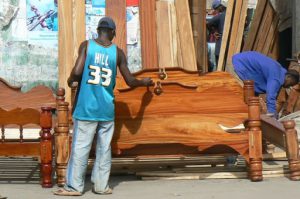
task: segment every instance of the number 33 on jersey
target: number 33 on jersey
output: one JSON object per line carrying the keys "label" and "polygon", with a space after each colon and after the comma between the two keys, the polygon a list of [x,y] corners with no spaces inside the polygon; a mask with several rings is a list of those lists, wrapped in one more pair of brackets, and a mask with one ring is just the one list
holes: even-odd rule
{"label": "number 33 on jersey", "polygon": [[113,90],[115,86],[116,79],[117,53],[117,46],[113,44],[110,46],[103,46],[99,44],[94,40],[89,40],[87,50],[85,64],[84,68],[81,82],[80,86],[80,90],[73,115],[73,117],[80,120],[95,121],[110,121],[114,120],[114,95]]}

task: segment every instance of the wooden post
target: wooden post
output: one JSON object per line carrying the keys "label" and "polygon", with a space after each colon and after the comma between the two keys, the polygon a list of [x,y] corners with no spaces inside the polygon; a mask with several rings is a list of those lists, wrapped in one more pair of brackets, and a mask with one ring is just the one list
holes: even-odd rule
{"label": "wooden post", "polygon": [[249,170],[250,168],[249,175],[251,181],[261,181],[263,180],[262,171],[262,135],[260,125],[261,127],[260,115],[260,111],[259,98],[257,97],[250,97],[248,103],[249,110],[248,112],[248,116],[249,124],[248,122],[249,131],[248,129],[249,135]]}
{"label": "wooden post", "polygon": [[289,163],[290,175],[290,179],[293,180],[300,180],[300,169],[299,150],[298,139],[297,132],[295,129],[295,122],[292,120],[288,120],[290,121],[284,121],[283,124],[286,131],[285,132],[285,137],[286,141],[287,149],[286,151]]}
{"label": "wooden post", "polygon": [[53,155],[52,146],[53,148],[51,131],[52,127],[52,107],[42,107],[41,109],[42,111],[40,117],[41,135],[41,139],[40,143],[41,143],[40,149],[41,157],[41,165],[40,167],[42,179],[41,185],[42,183],[42,187],[49,188],[53,187],[52,178],[52,159]]}
{"label": "wooden post", "polygon": [[[55,157],[57,178],[57,182],[58,186],[63,186],[65,183],[65,178],[67,165],[69,158],[70,151],[69,124],[69,117],[68,119],[69,113],[68,114],[69,108],[69,104],[70,103],[62,101],[63,97],[58,95],[57,102],[57,124],[55,128]],[[63,89],[58,90],[58,94],[64,94]]]}
{"label": "wooden post", "polygon": [[244,83],[243,92],[244,90],[244,101],[247,105],[248,103],[249,98],[254,97],[254,81],[252,80],[246,80],[242,83]]}

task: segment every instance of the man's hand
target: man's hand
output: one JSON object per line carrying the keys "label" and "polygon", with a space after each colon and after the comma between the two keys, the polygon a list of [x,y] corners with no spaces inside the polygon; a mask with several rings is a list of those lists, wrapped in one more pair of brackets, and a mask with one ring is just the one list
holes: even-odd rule
{"label": "man's hand", "polygon": [[74,81],[70,78],[68,78],[68,82],[67,80],[68,85],[70,88],[74,88],[78,86],[78,82],[76,81]]}
{"label": "man's hand", "polygon": [[266,116],[276,119],[278,119],[278,114],[272,113],[267,113]]}
{"label": "man's hand", "polygon": [[154,83],[152,79],[148,77],[141,80],[141,81],[144,86],[149,86],[154,85]]}

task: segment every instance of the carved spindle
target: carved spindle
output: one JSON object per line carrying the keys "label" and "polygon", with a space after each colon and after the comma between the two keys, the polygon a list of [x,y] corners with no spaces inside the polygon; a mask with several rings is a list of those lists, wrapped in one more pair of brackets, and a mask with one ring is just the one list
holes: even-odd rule
{"label": "carved spindle", "polygon": [[247,105],[248,104],[249,98],[253,97],[255,96],[254,89],[254,81],[250,80],[246,80],[242,83],[244,83],[243,92],[244,90],[244,101]]}
{"label": "carved spindle", "polygon": [[20,143],[23,143],[24,139],[23,141],[23,127],[21,124],[19,129],[20,133],[20,137],[19,135],[20,139]]}
{"label": "carved spindle", "polygon": [[69,103],[65,102],[58,102],[57,107],[57,125],[55,128],[55,150],[57,181],[58,186],[63,186],[65,183],[65,178],[67,165],[69,158],[70,150],[70,146],[69,125]]}
{"label": "carved spindle", "polygon": [[1,127],[1,142],[5,142],[5,129],[3,124]]}
{"label": "carved spindle", "polygon": [[284,121],[283,123],[285,130],[285,136],[287,148],[287,155],[289,163],[290,175],[290,179],[293,180],[300,180],[300,168],[299,149],[297,132],[295,129],[295,122],[292,120],[288,120],[290,121]]}
{"label": "carved spindle", "polygon": [[41,147],[40,151],[41,155],[41,169],[42,183],[42,187],[49,188],[53,186],[52,181],[52,158],[53,156],[52,145],[53,147],[51,130],[52,128],[52,109],[54,108],[48,107],[41,107],[42,111],[40,116],[41,136]]}
{"label": "carved spindle", "polygon": [[259,98],[257,97],[250,97],[248,101],[248,121],[249,119],[248,125],[250,130],[255,131],[260,131],[261,124],[260,117],[260,107]]}
{"label": "carved spindle", "polygon": [[60,102],[64,102],[65,100],[65,89],[63,88],[59,88],[57,91],[56,95],[57,95],[56,99],[56,103]]}
{"label": "carved spindle", "polygon": [[249,135],[249,170],[250,168],[249,176],[252,181],[261,181],[263,180],[262,171],[262,135],[260,125],[261,127],[260,116],[260,109],[259,98],[257,97],[250,97],[248,101],[248,108],[249,106],[248,115],[249,124],[248,122],[249,131],[248,129]]}

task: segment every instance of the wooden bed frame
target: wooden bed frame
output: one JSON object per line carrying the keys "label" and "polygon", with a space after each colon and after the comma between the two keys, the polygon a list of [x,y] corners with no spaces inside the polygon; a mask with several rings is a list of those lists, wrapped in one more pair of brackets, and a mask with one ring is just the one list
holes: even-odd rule
{"label": "wooden bed frame", "polygon": [[[25,156],[32,157],[39,157],[40,163],[41,183],[42,187],[48,188],[53,186],[52,174],[53,144],[51,131],[52,127],[52,120],[53,102],[55,105],[55,99],[50,89],[42,86],[37,87],[27,93],[21,93],[20,88],[11,86],[7,82],[0,78],[0,91],[1,89],[0,97],[1,101],[0,108],[0,123],[1,133],[0,152],[0,156],[13,157],[21,157]],[[41,129],[40,134],[40,138],[36,139],[25,139],[27,132],[28,124],[30,128],[37,128]],[[10,139],[6,138],[6,130],[10,128],[19,129],[19,139]]]}
{"label": "wooden bed frame", "polygon": [[[288,158],[290,173],[290,180],[300,180],[300,165],[299,146],[297,132],[295,129],[295,123],[293,120],[283,121],[282,123],[273,118],[263,114],[260,116],[261,120],[261,127],[262,131],[263,139],[273,144],[286,152]],[[245,100],[250,97],[254,96],[254,81],[244,81]]]}
{"label": "wooden bed frame", "polygon": [[[130,89],[126,87],[122,79],[118,79],[115,93],[116,115],[116,128],[112,143],[113,157],[148,157],[168,155],[193,155],[216,154],[239,154],[246,158],[249,168],[249,178],[253,181],[262,181],[262,146],[259,98],[251,97],[247,100],[248,106],[244,103],[243,91],[233,77],[223,72],[216,72],[201,76],[197,73],[185,71],[181,69],[168,69],[163,73],[167,73],[168,79],[164,80],[164,74],[150,69],[135,74],[138,78],[151,77],[158,84],[154,87]],[[60,89],[58,94],[59,98],[57,107],[58,119],[55,136],[56,156],[56,170],[58,179],[57,184],[62,186],[65,182],[65,174],[70,152],[70,138],[69,129],[70,125],[69,104],[64,101],[64,89]],[[247,130],[231,133],[225,132],[219,127],[218,123],[230,126],[238,125],[248,120]]]}

